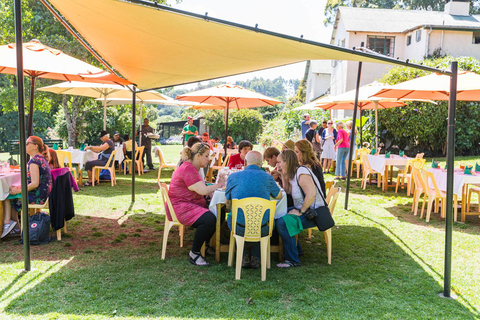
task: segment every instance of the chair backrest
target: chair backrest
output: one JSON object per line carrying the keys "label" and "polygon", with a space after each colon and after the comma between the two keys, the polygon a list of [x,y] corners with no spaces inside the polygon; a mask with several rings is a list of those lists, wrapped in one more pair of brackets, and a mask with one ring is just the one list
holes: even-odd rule
{"label": "chair backrest", "polygon": [[362,155],[366,156],[366,155],[370,154],[371,151],[370,150],[366,148],[361,148],[363,149],[357,149],[358,153],[358,158],[359,158],[361,163],[363,163],[362,156]]}
{"label": "chair backrest", "polygon": [[70,170],[73,170],[72,162],[71,157],[71,153],[67,151],[58,150],[54,151],[56,152],[59,164],[61,168],[64,168],[65,166],[65,158],[69,159],[68,160],[68,168],[69,166]]}
{"label": "chair backrest", "polygon": [[426,190],[428,189],[425,184],[421,170],[423,169],[412,167],[412,176],[417,187],[417,188],[421,188],[422,190]]}
{"label": "chair backrest", "polygon": [[367,154],[361,154],[360,157],[361,155],[361,160],[364,166],[364,172],[367,171],[371,171],[371,167],[368,160]]}
{"label": "chair backrest", "polygon": [[260,241],[261,237],[261,230],[263,218],[268,209],[269,211],[269,236],[273,235],[272,234],[274,217],[275,215],[276,201],[272,200],[267,200],[262,198],[250,197],[251,198],[237,199],[232,199],[232,232],[236,235],[236,230],[238,213],[238,209],[242,209],[245,217],[245,231],[244,235],[245,241]]}
{"label": "chair backrest", "polygon": [[441,194],[439,190],[432,172],[430,172],[424,169],[421,169],[423,180],[427,189],[427,191],[430,185],[429,180],[433,186],[434,191],[435,189],[435,194],[437,197],[441,197]]}
{"label": "chair backrest", "polygon": [[228,162],[231,154],[230,155],[227,151],[227,155],[224,160],[222,164],[222,167],[226,167],[228,166]]}
{"label": "chair backrest", "polygon": [[[176,215],[168,195],[168,192],[169,188],[167,184],[162,182],[158,182],[159,187],[161,195],[165,210],[167,209],[167,207],[173,222],[178,222]],[[166,214],[166,219],[168,219],[168,217]]]}
{"label": "chair backrest", "polygon": [[326,188],[326,192],[327,194],[325,199],[327,204],[329,203],[331,198],[335,193],[336,192],[337,192],[339,188],[337,186],[337,188],[333,185],[327,190]]}
{"label": "chair backrest", "polygon": [[329,193],[329,189],[333,186],[335,186],[335,182],[337,181],[333,180],[331,181],[326,181],[325,184],[325,189],[327,194]]}
{"label": "chair backrest", "polygon": [[341,188],[339,187],[335,187],[337,188],[332,188],[330,189],[330,193],[332,193],[330,198],[329,201],[327,199],[329,209],[332,216],[333,216],[334,211],[337,201],[338,198],[340,194]]}
{"label": "chair backrest", "polygon": [[419,169],[423,169],[424,166],[426,162],[426,159],[420,158],[416,158],[411,160],[411,166],[416,168]]}
{"label": "chair backrest", "polygon": [[114,166],[115,159],[116,153],[118,151],[114,150],[111,154],[109,159],[106,164],[105,167],[110,167]]}
{"label": "chair backrest", "polygon": [[143,146],[136,148],[135,157],[135,158],[137,161],[141,159],[144,151],[145,146]]}
{"label": "chair backrest", "polygon": [[159,156],[160,164],[163,166],[167,165],[166,164],[162,150],[158,147],[157,151]]}

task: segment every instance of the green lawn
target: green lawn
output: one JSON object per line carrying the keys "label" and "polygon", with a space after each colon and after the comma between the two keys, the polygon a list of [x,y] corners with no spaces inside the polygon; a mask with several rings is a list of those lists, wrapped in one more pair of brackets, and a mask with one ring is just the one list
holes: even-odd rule
{"label": "green lawn", "polygon": [[[267,271],[267,282],[260,281],[260,270],[242,270],[242,280],[234,281],[234,268],[227,267],[227,254],[222,254],[220,264],[215,263],[213,257],[206,257],[213,265],[207,268],[193,267],[186,259],[193,237],[193,230],[187,230],[185,247],[180,249],[177,229],[170,233],[166,261],[160,259],[163,230],[164,211],[159,197],[155,171],[136,178],[136,201],[132,206],[130,176],[119,175],[117,186],[113,188],[108,184],[87,188],[75,194],[76,217],[68,225],[69,232],[61,241],[31,248],[33,271],[23,274],[23,249],[14,238],[0,242],[0,319],[103,319],[116,317],[124,319],[181,318],[297,319],[334,318],[436,319],[441,318],[480,319],[480,217],[467,215],[467,224],[454,223],[452,289],[459,299],[451,300],[437,297],[443,286],[444,221],[433,213],[429,223],[410,213],[412,199],[405,196],[406,191],[384,193],[372,185],[361,191],[359,180],[353,180],[349,210],[344,210],[344,195],[340,195],[335,212],[336,225],[333,231],[333,265],[328,265],[323,236],[318,230],[310,241],[304,232],[300,237],[305,253],[302,267],[284,270],[275,267],[279,257],[273,255],[272,268]],[[163,146],[167,161],[176,163],[181,146]],[[169,182],[172,169],[163,169],[162,180]],[[480,162],[479,157],[456,160],[468,163]]]}

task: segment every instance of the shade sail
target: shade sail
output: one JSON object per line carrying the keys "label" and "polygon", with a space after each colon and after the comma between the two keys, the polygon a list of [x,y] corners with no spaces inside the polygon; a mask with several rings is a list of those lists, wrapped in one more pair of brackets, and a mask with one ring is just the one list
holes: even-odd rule
{"label": "shade sail", "polygon": [[226,22],[222,23],[172,8],[159,5],[155,8],[148,6],[115,0],[48,0],[101,56],[126,78],[136,84],[142,89],[170,86],[259,70],[314,59],[351,60],[370,62],[378,62],[399,63],[395,59],[358,52],[345,48],[305,40]]}
{"label": "shade sail", "polygon": [[[432,74],[397,84],[389,88],[384,89],[373,95],[377,97],[403,99],[419,99],[442,100],[448,100],[450,93],[450,78],[449,76],[432,73]],[[469,71],[458,71],[457,86],[457,93],[456,100],[461,101],[480,101],[480,75]]]}
{"label": "shade sail", "polygon": [[[94,66],[72,57],[66,54],[61,51],[44,45],[38,41],[34,40],[23,44],[23,53],[24,75],[33,78],[44,78],[57,80],[78,81],[86,81],[102,83],[131,84],[126,80],[118,77]],[[0,46],[0,73],[12,74],[16,75],[16,51],[15,44],[9,44]]]}

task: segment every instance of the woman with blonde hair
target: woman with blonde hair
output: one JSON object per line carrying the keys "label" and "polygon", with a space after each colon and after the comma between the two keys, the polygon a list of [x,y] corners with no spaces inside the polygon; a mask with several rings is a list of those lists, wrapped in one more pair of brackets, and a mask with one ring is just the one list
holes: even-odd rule
{"label": "woman with blonde hair", "polygon": [[[208,165],[210,152],[210,146],[205,143],[197,143],[190,147],[184,147],[184,153],[187,158],[183,164],[173,173],[168,194],[179,222],[184,225],[196,228],[192,248],[188,256],[188,260],[193,264],[197,266],[206,266],[210,264],[201,255],[200,251],[203,243],[208,242],[214,233],[216,226],[216,217],[208,208],[204,196],[213,193],[217,188],[222,188],[222,184],[216,184],[207,186],[198,171]],[[170,212],[165,208],[167,216],[171,220]]]}

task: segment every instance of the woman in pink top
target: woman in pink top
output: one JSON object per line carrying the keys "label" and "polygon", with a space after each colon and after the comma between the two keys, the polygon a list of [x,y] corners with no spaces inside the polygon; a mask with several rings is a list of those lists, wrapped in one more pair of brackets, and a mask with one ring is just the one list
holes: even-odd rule
{"label": "woman in pink top", "polygon": [[335,149],[337,152],[337,156],[335,174],[337,177],[334,179],[338,180],[342,179],[346,179],[346,166],[345,162],[349,151],[350,145],[350,140],[348,134],[344,129],[345,126],[343,122],[339,122],[336,124],[337,128],[337,141],[335,145]]}
{"label": "woman in pink top", "polygon": [[[201,255],[200,251],[204,242],[208,242],[214,233],[216,226],[216,216],[208,210],[204,195],[207,195],[222,187],[219,183],[211,186],[206,186],[199,174],[199,169],[207,166],[209,161],[210,145],[203,143],[196,143],[190,148],[186,147],[184,150],[187,159],[173,174],[170,185],[168,194],[177,217],[178,221],[184,225],[191,226],[196,229],[192,247],[188,259],[192,264],[199,266],[206,266],[210,264]],[[169,220],[172,220],[170,213],[166,207],[166,213]]]}

